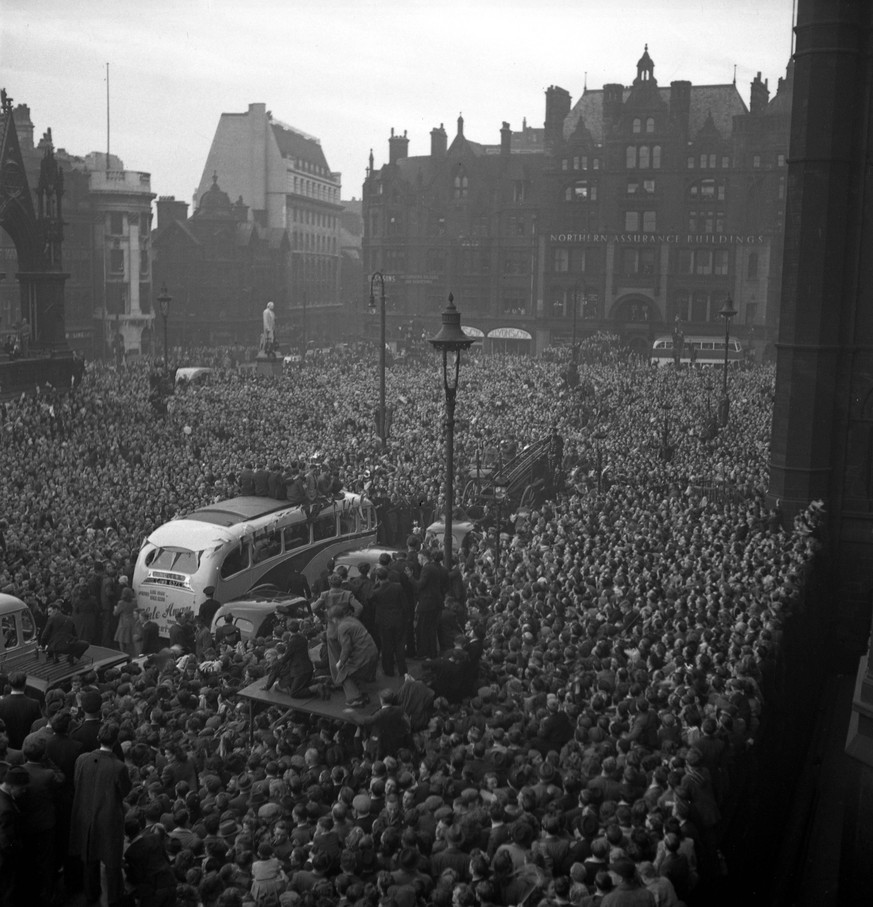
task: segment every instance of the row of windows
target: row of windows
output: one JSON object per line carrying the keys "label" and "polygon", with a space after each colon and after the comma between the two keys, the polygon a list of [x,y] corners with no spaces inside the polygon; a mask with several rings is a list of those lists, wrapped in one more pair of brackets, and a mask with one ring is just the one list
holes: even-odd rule
{"label": "row of windows", "polygon": [[661,145],[650,146],[646,145],[630,145],[626,147],[626,165],[627,169],[660,169],[661,165]]}
{"label": "row of windows", "polygon": [[724,303],[724,291],[698,291],[678,290],[674,296],[676,311],[682,321],[703,322],[717,322],[721,320],[719,314]]}
{"label": "row of windows", "polygon": [[289,214],[292,222],[310,225],[332,229],[336,229],[338,222],[337,216],[303,208],[289,207]]}
{"label": "row of windows", "polygon": [[634,118],[632,121],[632,132],[636,134],[643,132],[643,124],[645,127],[645,132],[650,134],[655,132],[655,121],[653,117],[647,117],[644,122],[644,124],[641,118]]}
{"label": "row of windows", "polygon": [[725,224],[725,215],[723,211],[712,211],[710,210],[698,211],[691,210],[688,214],[688,231],[694,233],[705,233],[710,234],[714,232],[719,233],[724,232]]}
{"label": "row of windows", "polygon": [[680,249],[678,256],[678,273],[689,275],[719,275],[723,276],[728,274],[729,250],[687,249]]}
{"label": "row of windows", "polygon": [[595,319],[600,317],[600,308],[599,295],[592,292],[583,292],[576,288],[569,288],[553,287],[549,296],[551,300],[550,313],[552,317],[571,318],[574,313],[574,304],[576,308],[576,317],[584,319]]}
{"label": "row of windows", "polygon": [[[469,179],[465,174],[461,173],[454,176],[453,189],[453,196],[456,201],[464,200],[469,197]],[[517,203],[526,201],[531,195],[531,182],[528,180],[515,180],[513,183],[513,201]]]}
{"label": "row of windows", "polygon": [[[588,155],[576,155],[571,158],[563,158],[561,162],[561,169],[565,171],[570,169],[577,170],[589,170],[589,159]],[[590,159],[591,169],[595,170],[599,170],[600,166],[600,160],[597,156]]]}
{"label": "row of windows", "polygon": [[[701,169],[715,169],[719,160],[722,169],[728,169],[731,165],[730,157],[726,155],[719,155],[713,152],[702,152],[698,155],[688,155],[687,164],[688,170],[697,167]],[[764,163],[764,159],[761,154],[753,154],[750,160],[752,168],[756,169],[761,168]],[[786,163],[785,153],[778,153],[773,160],[777,167],[784,167]]]}
{"label": "row of windows", "polygon": [[134,212],[122,212],[114,211],[107,213],[106,228],[110,235],[120,236],[125,234],[125,221],[127,220],[131,226],[138,225],[139,229],[141,235],[146,235],[150,232],[151,216],[150,212],[142,212],[138,214]]}
{"label": "row of windows", "polygon": [[320,515],[310,522],[296,523],[282,529],[268,530],[251,541],[246,541],[229,552],[222,564],[220,571],[222,578],[226,579],[253,565],[258,564],[282,554],[334,537],[338,534],[347,535],[357,531],[356,513],[341,511],[338,518],[333,514]]}
{"label": "row of windows", "polygon": [[291,236],[291,243],[292,249],[319,253],[332,254],[337,254],[337,240],[335,236],[328,236],[301,231],[292,231]]}
{"label": "row of windows", "polygon": [[625,212],[625,231],[632,232],[654,232],[657,230],[656,215],[656,211],[644,211],[630,210]]}
{"label": "row of windows", "polygon": [[292,191],[297,194],[303,195],[325,201],[336,203],[339,201],[340,193],[339,187],[331,186],[309,179],[295,175],[292,179],[291,184]]}
{"label": "row of windows", "polygon": [[584,200],[597,201],[597,184],[592,182],[584,181],[577,181],[577,182],[565,188],[564,197],[565,201],[573,201]]}
{"label": "row of windows", "polygon": [[703,179],[691,184],[688,189],[688,195],[691,199],[712,200],[725,200],[725,181],[722,179]]}
{"label": "row of windows", "polygon": [[[687,194],[689,198],[696,200],[718,200],[723,201],[725,197],[725,180],[708,179],[695,182],[689,186]],[[567,202],[579,199],[589,199],[593,201],[597,199],[597,184],[589,181],[578,181],[565,187],[564,197]],[[640,179],[636,178],[627,180],[627,195],[654,194],[656,190],[656,182],[654,178]],[[784,193],[784,178],[780,178],[780,193]]]}
{"label": "row of windows", "polygon": [[[114,277],[125,276],[125,254],[123,249],[109,249],[108,273]],[[148,249],[140,249],[140,278],[148,278],[150,271],[150,257]]]}
{"label": "row of windows", "polygon": [[[729,273],[730,250],[690,249],[679,249],[678,254],[678,273],[688,275],[710,275],[725,276]],[[658,251],[655,247],[639,249],[625,246],[619,251],[620,272],[630,274],[654,274]],[[555,247],[552,251],[552,271],[556,273],[570,273],[585,272],[587,263],[585,248]],[[751,253],[747,259],[747,277],[752,280],[758,276],[758,253]],[[642,224],[646,223],[645,216],[653,212],[628,212],[628,214],[643,215]],[[638,231],[639,227],[627,226],[628,231]]]}

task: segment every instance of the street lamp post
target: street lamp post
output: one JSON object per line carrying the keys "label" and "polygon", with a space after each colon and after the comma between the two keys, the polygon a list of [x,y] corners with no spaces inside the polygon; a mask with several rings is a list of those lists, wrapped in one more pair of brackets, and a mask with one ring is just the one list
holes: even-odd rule
{"label": "street lamp post", "polygon": [[728,425],[730,403],[728,395],[728,367],[730,322],[737,312],[729,295],[719,313],[725,322],[724,360],[722,397],[719,407],[719,420],[722,427]]}
{"label": "street lamp post", "polygon": [[162,284],[157,300],[163,321],[164,347],[164,357],[165,371],[168,371],[168,321],[170,304],[172,299],[167,290],[165,283]]}
{"label": "street lamp post", "polygon": [[[474,341],[465,334],[461,327],[460,314],[454,305],[453,294],[448,295],[448,304],[442,315],[442,326],[439,333],[428,340],[438,352],[442,352],[443,375],[446,404],[446,474],[445,493],[446,503],[444,545],[444,564],[449,570],[452,562],[452,525],[454,501],[454,418],[456,398],[458,386],[461,352],[469,348]],[[449,364],[449,353],[454,353],[452,368]]]}
{"label": "street lamp post", "polygon": [[379,360],[380,376],[380,395],[377,422],[378,432],[382,446],[385,446],[387,438],[386,415],[386,309],[384,276],[381,271],[375,271],[371,277],[370,282],[370,297],[369,306],[371,313],[375,312],[376,306],[374,290],[374,282],[378,278],[380,285],[380,356]]}

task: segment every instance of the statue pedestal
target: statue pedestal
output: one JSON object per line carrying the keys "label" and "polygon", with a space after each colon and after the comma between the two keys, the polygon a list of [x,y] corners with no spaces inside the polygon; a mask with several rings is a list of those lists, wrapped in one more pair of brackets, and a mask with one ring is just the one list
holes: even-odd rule
{"label": "statue pedestal", "polygon": [[284,365],[282,357],[277,355],[272,357],[260,351],[257,356],[255,362],[255,370],[256,374],[272,377],[282,377]]}

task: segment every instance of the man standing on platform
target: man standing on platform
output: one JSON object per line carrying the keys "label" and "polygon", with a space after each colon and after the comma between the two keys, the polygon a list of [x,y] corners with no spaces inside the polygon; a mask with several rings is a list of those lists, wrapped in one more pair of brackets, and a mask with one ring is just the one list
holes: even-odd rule
{"label": "man standing on platform", "polygon": [[400,583],[395,581],[391,581],[387,567],[379,566],[376,571],[376,587],[372,597],[376,629],[381,647],[382,668],[385,675],[391,677],[395,676],[395,664],[398,675],[402,676],[406,674],[405,644],[406,640],[406,596]]}

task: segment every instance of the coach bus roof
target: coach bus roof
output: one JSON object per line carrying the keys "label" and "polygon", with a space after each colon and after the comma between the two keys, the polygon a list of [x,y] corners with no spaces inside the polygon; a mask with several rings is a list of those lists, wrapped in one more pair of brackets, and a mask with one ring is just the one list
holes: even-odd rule
{"label": "coach bus roof", "polygon": [[[225,501],[221,501],[193,511],[180,519],[227,527],[257,519],[283,510],[292,509],[287,501],[281,501],[273,498],[258,496],[239,496]],[[347,492],[343,494],[346,500],[356,504],[361,501],[360,496]],[[330,503],[324,506],[322,510],[329,509]]]}

